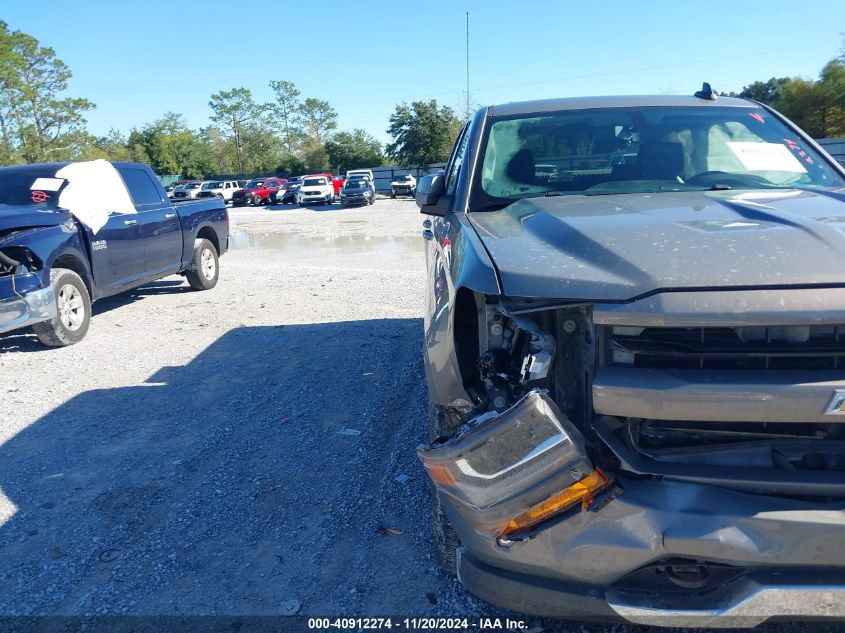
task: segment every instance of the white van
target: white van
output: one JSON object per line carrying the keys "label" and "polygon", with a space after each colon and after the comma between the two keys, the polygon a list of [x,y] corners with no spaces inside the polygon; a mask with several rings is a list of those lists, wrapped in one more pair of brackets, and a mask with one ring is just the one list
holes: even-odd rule
{"label": "white van", "polygon": [[346,178],[347,180],[353,177],[364,177],[368,178],[372,186],[374,193],[375,191],[375,179],[372,170],[368,169],[358,169],[354,170],[350,170],[346,172]]}

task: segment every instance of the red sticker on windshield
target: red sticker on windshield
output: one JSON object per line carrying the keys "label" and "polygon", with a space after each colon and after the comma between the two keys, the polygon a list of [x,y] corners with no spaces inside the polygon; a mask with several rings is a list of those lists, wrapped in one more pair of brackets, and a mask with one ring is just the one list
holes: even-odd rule
{"label": "red sticker on windshield", "polygon": [[45,192],[36,190],[31,191],[31,198],[34,203],[42,203],[46,201],[49,197]]}

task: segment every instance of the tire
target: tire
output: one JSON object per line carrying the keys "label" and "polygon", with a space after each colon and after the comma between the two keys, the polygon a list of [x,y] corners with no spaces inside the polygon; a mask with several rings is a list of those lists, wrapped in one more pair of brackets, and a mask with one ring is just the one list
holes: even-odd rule
{"label": "tire", "polygon": [[89,292],[82,278],[72,270],[61,268],[55,268],[50,271],[50,282],[55,294],[59,314],[52,319],[32,325],[32,330],[43,344],[52,347],[59,347],[68,346],[79,342],[84,338],[90,325],[91,309],[91,302]]}
{"label": "tire", "polygon": [[193,254],[191,264],[191,270],[186,271],[186,278],[191,287],[197,290],[208,290],[214,287],[217,283],[219,276],[219,263],[217,251],[212,243],[208,240],[203,238],[195,239]]}
{"label": "tire", "polygon": [[262,199],[258,194],[254,195],[252,199],[254,207],[255,206],[261,206],[262,202]]}
{"label": "tire", "polygon": [[[433,483],[431,487],[432,495],[432,528],[434,557],[443,571],[450,576],[457,576],[457,550],[462,544],[443,509]],[[430,442],[450,432],[445,427],[445,422],[442,408],[429,404],[429,436]]]}
{"label": "tire", "polygon": [[394,199],[396,198],[396,194],[394,190],[391,190],[391,198]]}

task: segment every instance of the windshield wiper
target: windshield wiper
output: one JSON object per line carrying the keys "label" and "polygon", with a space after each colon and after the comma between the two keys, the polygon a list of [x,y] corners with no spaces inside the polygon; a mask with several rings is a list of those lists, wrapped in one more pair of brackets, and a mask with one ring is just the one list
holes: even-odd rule
{"label": "windshield wiper", "polygon": [[499,201],[491,201],[486,203],[480,207],[479,211],[492,211],[501,209],[509,206],[518,201],[516,200],[503,200]]}

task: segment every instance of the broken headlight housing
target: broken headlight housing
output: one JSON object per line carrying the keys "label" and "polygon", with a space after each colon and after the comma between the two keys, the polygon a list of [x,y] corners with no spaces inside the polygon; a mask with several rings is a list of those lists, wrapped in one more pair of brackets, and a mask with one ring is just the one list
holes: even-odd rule
{"label": "broken headlight housing", "polygon": [[525,531],[581,502],[585,502],[609,484],[609,480],[600,470],[594,469],[586,453],[582,435],[544,392],[532,390],[508,409],[499,414],[492,412],[478,417],[461,429],[453,438],[417,449],[419,458],[438,490],[452,497],[464,520],[478,532],[490,536],[506,536]]}

